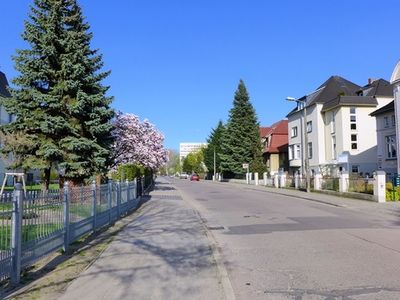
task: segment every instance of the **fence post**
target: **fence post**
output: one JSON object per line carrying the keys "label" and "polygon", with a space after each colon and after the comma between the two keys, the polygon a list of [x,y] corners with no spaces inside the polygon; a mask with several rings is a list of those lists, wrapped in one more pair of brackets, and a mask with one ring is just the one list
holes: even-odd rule
{"label": "fence post", "polygon": [[118,182],[116,183],[117,193],[117,215],[118,215],[117,219],[119,219],[121,214],[120,208],[121,202],[121,187],[120,182]]}
{"label": "fence post", "polygon": [[349,173],[346,171],[342,171],[339,178],[339,192],[348,192],[348,191]]}
{"label": "fence post", "polygon": [[300,182],[299,175],[296,171],[295,176],[295,189],[299,189],[300,187]]}
{"label": "fence post", "polygon": [[141,187],[142,191],[141,192],[141,196],[144,196],[145,184],[146,183],[145,180],[145,176],[142,176],[141,183]]}
{"label": "fence post", "polygon": [[273,184],[275,188],[278,188],[279,186],[279,178],[278,174],[274,174],[273,180]]}
{"label": "fence post", "polygon": [[94,180],[93,179],[91,187],[92,193],[92,214],[91,212],[93,219],[93,231],[97,230],[96,229],[96,216],[97,204],[96,185],[96,181]]}
{"label": "fence post", "polygon": [[11,239],[12,261],[11,281],[14,286],[20,282],[21,262],[21,250],[22,230],[22,226],[23,206],[22,208],[23,198],[22,187],[21,183],[16,183],[12,201],[13,206],[11,224]]}
{"label": "fence post", "polygon": [[254,173],[255,179],[254,177],[255,183],[255,185],[258,186],[259,184],[259,173],[255,172],[257,173]]}
{"label": "fence post", "polygon": [[377,202],[381,203],[386,202],[386,173],[383,171],[376,171],[374,175],[374,197]]}
{"label": "fence post", "polygon": [[[137,198],[137,180],[136,176],[133,180],[133,188],[134,186],[133,191],[133,199],[130,200],[133,200]],[[129,187],[128,185],[128,189],[129,191]]]}
{"label": "fence post", "polygon": [[111,179],[108,183],[108,201],[109,217],[109,224],[111,224],[112,216],[112,183]]}
{"label": "fence post", "polygon": [[314,179],[314,189],[317,190],[321,190],[321,183],[322,177],[321,173],[317,172],[316,174],[315,172]]}
{"label": "fence post", "polygon": [[285,173],[281,173],[279,176],[279,187],[281,188],[285,188],[286,186],[286,175]]}
{"label": "fence post", "polygon": [[66,181],[64,184],[64,241],[63,250],[66,251],[67,251],[69,243],[69,237],[70,223],[69,212],[70,200],[70,196],[69,183]]}

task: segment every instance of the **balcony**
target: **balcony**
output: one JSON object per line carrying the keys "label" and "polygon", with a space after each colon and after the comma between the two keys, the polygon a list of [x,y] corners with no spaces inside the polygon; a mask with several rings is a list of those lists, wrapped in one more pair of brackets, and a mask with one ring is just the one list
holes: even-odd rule
{"label": "balcony", "polygon": [[302,163],[301,164],[301,159],[293,159],[289,161],[289,166],[292,167],[301,167]]}

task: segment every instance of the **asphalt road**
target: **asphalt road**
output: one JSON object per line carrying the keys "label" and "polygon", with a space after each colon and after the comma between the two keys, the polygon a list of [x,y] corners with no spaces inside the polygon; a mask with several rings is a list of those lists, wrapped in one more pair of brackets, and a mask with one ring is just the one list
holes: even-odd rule
{"label": "asphalt road", "polygon": [[207,182],[191,182],[187,180],[169,179],[189,202],[197,209],[217,243],[223,264],[227,271],[236,299],[400,299],[400,219],[396,216],[376,211],[367,206],[376,204],[353,200],[351,207],[340,207],[289,196],[285,196],[258,190],[253,190],[235,185]]}

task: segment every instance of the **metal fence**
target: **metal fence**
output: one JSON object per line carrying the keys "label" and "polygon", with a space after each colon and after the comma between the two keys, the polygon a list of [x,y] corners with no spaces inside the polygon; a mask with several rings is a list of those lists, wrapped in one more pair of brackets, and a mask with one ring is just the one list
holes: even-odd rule
{"label": "metal fence", "polygon": [[326,190],[339,191],[339,178],[327,177],[323,177],[321,180],[321,188],[322,190]]}
{"label": "metal fence", "polygon": [[347,181],[348,191],[351,192],[373,194],[374,183],[374,179],[370,178],[348,178]]}
{"label": "metal fence", "polygon": [[25,194],[21,189],[21,185],[17,184],[13,193],[4,194],[0,200],[0,281],[10,278],[13,284],[20,282],[20,274],[22,269],[27,267],[43,257],[61,248],[67,249],[69,244],[101,227],[111,224],[138,206],[141,195],[146,193],[153,183],[152,176],[145,179],[139,178],[132,182],[110,183],[98,186],[94,183],[90,186],[75,187],[71,188],[66,185],[63,190],[51,191],[46,193],[38,192]]}

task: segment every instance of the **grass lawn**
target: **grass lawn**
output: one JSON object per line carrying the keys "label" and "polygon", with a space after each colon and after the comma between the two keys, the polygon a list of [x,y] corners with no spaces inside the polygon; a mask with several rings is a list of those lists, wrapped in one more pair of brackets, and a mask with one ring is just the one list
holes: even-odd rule
{"label": "grass lawn", "polygon": [[[48,223],[46,224],[42,224],[26,225],[22,227],[22,241],[25,242],[35,239],[39,237],[44,236],[60,229],[60,224],[52,223]],[[0,250],[9,250],[11,243],[11,225],[7,226],[0,226]]]}

